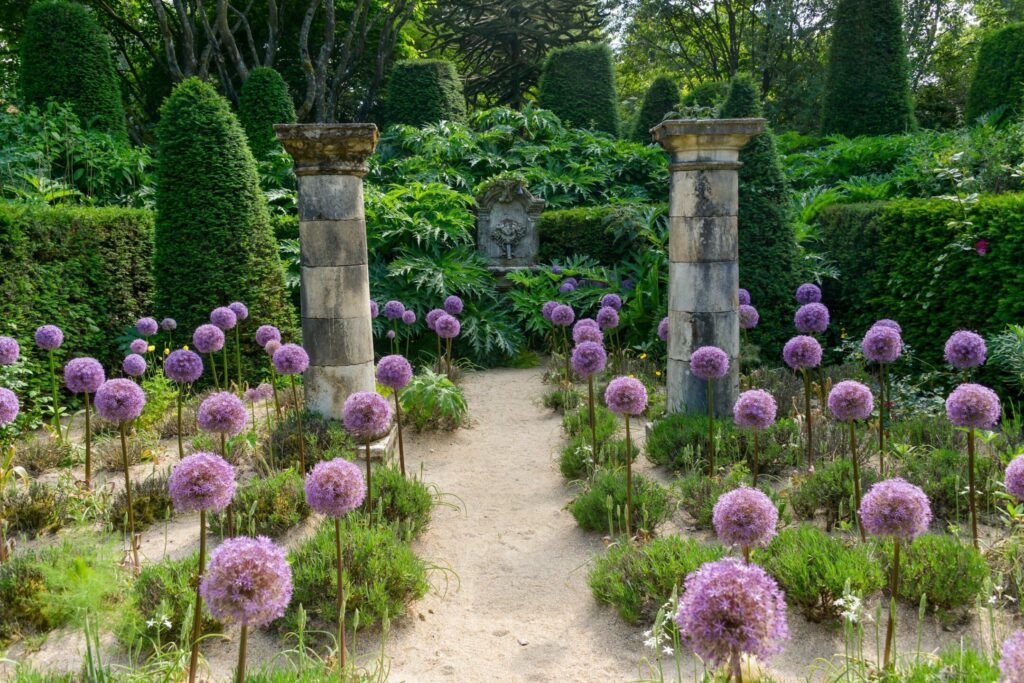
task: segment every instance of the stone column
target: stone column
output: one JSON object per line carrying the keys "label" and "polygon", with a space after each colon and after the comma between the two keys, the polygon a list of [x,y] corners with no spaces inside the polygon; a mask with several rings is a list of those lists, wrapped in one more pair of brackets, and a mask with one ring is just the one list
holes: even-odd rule
{"label": "stone column", "polygon": [[702,346],[716,346],[725,351],[731,360],[729,374],[714,384],[714,411],[717,416],[729,415],[739,392],[738,245],[737,223],[739,150],[753,136],[763,131],[765,119],[687,119],[665,121],[652,129],[653,138],[670,154],[669,275],[668,412],[707,412],[707,382],[690,374],[689,363],[692,352]]}
{"label": "stone column", "polygon": [[304,399],[308,408],[328,418],[340,420],[344,401],[353,392],[374,390],[372,329],[370,315],[367,242],[363,197],[363,177],[367,171],[366,160],[374,152],[379,136],[374,124],[279,124],[274,126],[277,136],[293,159],[298,182],[298,205],[301,249],[301,317],[303,344],[310,357],[310,365],[304,375]]}

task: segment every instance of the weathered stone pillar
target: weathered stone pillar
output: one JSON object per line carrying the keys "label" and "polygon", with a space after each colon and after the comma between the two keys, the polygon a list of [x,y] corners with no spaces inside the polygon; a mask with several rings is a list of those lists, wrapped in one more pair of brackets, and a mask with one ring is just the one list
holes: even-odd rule
{"label": "weathered stone pillar", "polygon": [[707,412],[707,382],[690,374],[689,363],[692,352],[702,346],[717,346],[726,352],[730,360],[729,375],[715,382],[713,397],[715,415],[729,415],[739,392],[738,247],[737,223],[739,150],[753,136],[763,131],[765,119],[688,119],[665,121],[652,129],[652,136],[670,153],[669,252],[669,329],[667,382],[669,412]]}
{"label": "weathered stone pillar", "polygon": [[303,344],[310,357],[310,365],[304,375],[304,398],[308,408],[328,418],[340,419],[344,400],[353,392],[374,390],[372,329],[370,316],[367,241],[363,197],[363,177],[367,171],[366,160],[374,151],[379,135],[374,124],[279,124],[274,126],[277,136],[293,159],[298,180],[298,204],[301,251],[301,309]]}

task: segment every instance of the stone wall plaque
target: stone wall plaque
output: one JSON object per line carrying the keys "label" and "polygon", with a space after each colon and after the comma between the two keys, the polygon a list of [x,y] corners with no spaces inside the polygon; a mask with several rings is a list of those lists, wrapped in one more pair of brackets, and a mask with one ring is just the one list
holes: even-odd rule
{"label": "stone wall plaque", "polygon": [[477,247],[479,252],[486,256],[491,266],[503,269],[529,267],[536,263],[539,247],[539,238],[537,230],[537,222],[544,205],[544,200],[535,198],[521,182],[514,180],[504,180],[493,184],[482,194],[477,197]]}

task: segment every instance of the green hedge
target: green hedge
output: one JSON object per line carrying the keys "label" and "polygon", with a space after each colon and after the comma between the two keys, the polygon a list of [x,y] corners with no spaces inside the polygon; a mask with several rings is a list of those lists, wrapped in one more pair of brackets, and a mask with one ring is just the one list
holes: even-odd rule
{"label": "green hedge", "polygon": [[[859,335],[880,317],[895,318],[903,327],[905,339],[930,362],[941,363],[943,346],[950,333],[959,328],[975,329],[984,334],[1000,331],[1007,323],[1019,323],[1024,317],[1024,271],[1021,267],[1021,256],[1024,252],[1024,193],[982,197],[968,212],[973,228],[969,237],[962,237],[948,222],[962,218],[957,202],[934,199],[900,200],[876,203],[837,205],[826,208],[819,217],[828,254],[840,270],[840,279],[826,284],[826,301],[833,310],[834,318],[853,335]],[[974,247],[979,239],[987,240],[987,254],[979,254]]]}
{"label": "green hedge", "polygon": [[556,49],[549,52],[545,62],[539,84],[538,102],[542,108],[554,111],[566,126],[586,128],[617,135],[619,131],[618,101],[615,86],[615,74],[611,49],[605,44],[588,44]]}
{"label": "green hedge", "polygon": [[59,362],[71,356],[92,355],[109,367],[123,356],[115,342],[126,326],[131,326],[140,315],[151,314],[153,237],[154,216],[150,211],[116,208],[53,207],[0,204],[0,334],[13,334],[18,340],[30,372],[18,376],[28,379],[29,386],[17,390],[23,397],[31,397],[33,387],[48,397],[49,383],[44,356],[31,341],[35,328],[43,324],[57,324],[65,331],[65,345],[57,352]]}
{"label": "green hedge", "polygon": [[539,260],[545,262],[564,260],[575,255],[589,256],[604,265],[613,266],[632,255],[637,245],[637,234],[646,212],[653,211],[663,212],[667,210],[664,205],[632,204],[580,208],[546,211],[541,214],[537,227],[540,241]]}
{"label": "green hedge", "polygon": [[633,129],[632,138],[640,142],[647,143],[652,143],[650,129],[662,121],[668,113],[676,110],[680,102],[680,92],[675,80],[668,76],[662,75],[654,80],[646,92]]}
{"label": "green hedge", "polygon": [[384,117],[387,124],[404,124],[419,127],[444,120],[453,121],[463,121],[466,115],[466,105],[461,81],[453,63],[449,61],[434,59],[430,60],[407,60],[396,63],[389,78],[385,101]]}
{"label": "green hedge", "polygon": [[969,89],[965,116],[972,123],[976,118],[1005,105],[1013,112],[1019,111],[1024,88],[1022,81],[1024,66],[1024,23],[1012,24],[986,36],[980,44]]}

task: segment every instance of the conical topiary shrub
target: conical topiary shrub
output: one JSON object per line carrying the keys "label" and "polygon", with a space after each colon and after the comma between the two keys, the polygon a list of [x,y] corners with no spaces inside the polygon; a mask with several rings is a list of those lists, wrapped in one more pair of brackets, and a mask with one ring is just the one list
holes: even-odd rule
{"label": "conical topiary shrub", "polygon": [[662,121],[666,114],[677,109],[680,102],[680,94],[679,89],[673,79],[664,75],[656,78],[647,90],[633,130],[633,138],[642,142],[651,142],[650,129]]}
{"label": "conical topiary shrub", "polygon": [[404,60],[395,64],[389,77],[385,99],[384,116],[386,125],[403,124],[419,127],[441,121],[464,121],[466,114],[466,105],[461,81],[453,63],[448,61],[435,59],[431,60]]}
{"label": "conical topiary shrub", "polygon": [[979,47],[967,99],[966,116],[969,123],[985,114],[1005,105],[1011,114],[1021,110],[1021,100],[1024,95],[1024,32],[1024,23],[1017,23],[1005,27],[985,37]]}
{"label": "conical topiary shrub", "polygon": [[593,129],[618,136],[619,128],[619,118],[613,61],[610,48],[603,44],[578,45],[552,50],[547,56],[540,79],[538,100],[541,107],[551,110],[568,126]]}
{"label": "conical topiary shrub", "polygon": [[239,120],[245,132],[252,153],[258,159],[264,159],[271,152],[281,148],[273,129],[274,123],[296,123],[296,112],[285,81],[275,69],[268,67],[259,67],[251,70],[239,93],[238,112]]}
{"label": "conical topiary shrub", "polygon": [[62,0],[43,0],[32,5],[27,14],[22,42],[20,88],[26,102],[42,106],[50,98],[69,104],[84,124],[121,136],[126,134],[125,114],[107,37],[89,10],[80,5]]}

